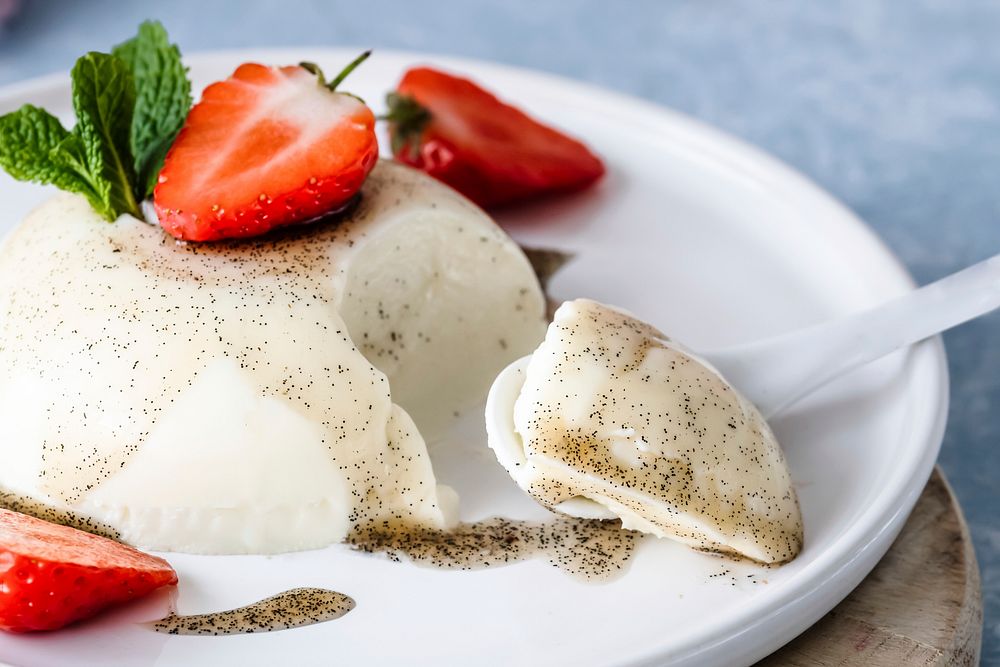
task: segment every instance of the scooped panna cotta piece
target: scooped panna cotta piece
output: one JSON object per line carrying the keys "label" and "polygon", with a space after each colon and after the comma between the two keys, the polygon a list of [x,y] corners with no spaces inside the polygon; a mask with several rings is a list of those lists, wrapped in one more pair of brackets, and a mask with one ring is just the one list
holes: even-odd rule
{"label": "scooped panna cotta piece", "polygon": [[125,541],[148,548],[205,553],[267,553],[319,547],[344,538],[352,529],[375,522],[445,528],[454,517],[455,493],[437,485],[418,426],[432,429],[481,398],[499,368],[536,346],[544,333],[543,298],[531,268],[517,246],[478,208],[424,174],[393,163],[380,163],[366,182],[357,208],[341,220],[295,228],[270,237],[209,244],[179,244],[154,225],[126,216],[107,224],[79,197],[61,194],[35,211],[0,245],[0,491],[81,515],[116,529]]}
{"label": "scooped panna cotta piece", "polygon": [[560,306],[543,342],[526,367],[523,386],[515,401],[512,426],[523,445],[523,457],[499,457],[520,487],[549,508],[567,501],[579,509],[594,506],[594,515],[620,517],[623,527],[678,540],[694,548],[741,555],[761,562],[776,563],[792,560],[801,550],[803,532],[800,512],[782,450],[759,411],[707,364],[647,324],[623,312],[582,298]]}

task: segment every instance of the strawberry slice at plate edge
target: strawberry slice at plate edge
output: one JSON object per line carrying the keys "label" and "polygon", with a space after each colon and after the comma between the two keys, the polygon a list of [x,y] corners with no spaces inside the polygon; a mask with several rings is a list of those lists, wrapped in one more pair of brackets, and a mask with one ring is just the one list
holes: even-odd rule
{"label": "strawberry slice at plate edge", "polygon": [[165,559],[141,552],[127,545],[70,527],[54,524],[10,510],[0,509],[0,630],[23,632],[56,629],[94,615],[107,608],[140,598],[161,587],[177,584],[177,574]]}

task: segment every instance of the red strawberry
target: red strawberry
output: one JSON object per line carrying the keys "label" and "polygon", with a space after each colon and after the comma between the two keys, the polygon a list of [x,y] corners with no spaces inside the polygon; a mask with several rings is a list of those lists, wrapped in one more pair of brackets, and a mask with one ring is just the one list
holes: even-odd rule
{"label": "red strawberry", "polygon": [[358,191],[377,159],[378,149],[372,112],[361,100],[349,94],[334,92],[337,85],[368,53],[359,57],[328,85],[315,64],[277,68],[254,64],[242,64],[229,79],[207,86],[200,102],[193,107],[166,158],[154,194],[155,208],[163,229],[178,238],[195,241],[254,236],[280,226],[307,221],[344,207]]}
{"label": "red strawberry", "polygon": [[421,169],[458,190],[482,206],[493,206],[533,199],[546,194],[577,190],[588,186],[604,174],[604,165],[584,144],[534,119],[468,80],[426,67],[408,70],[393,93],[388,96],[390,129],[393,151],[397,159]]}
{"label": "red strawberry", "polygon": [[19,632],[56,629],[94,614],[107,607],[139,598],[162,586],[175,584],[178,576],[164,559],[140,552],[126,545],[72,528],[51,523],[12,511],[0,509],[0,630]]}

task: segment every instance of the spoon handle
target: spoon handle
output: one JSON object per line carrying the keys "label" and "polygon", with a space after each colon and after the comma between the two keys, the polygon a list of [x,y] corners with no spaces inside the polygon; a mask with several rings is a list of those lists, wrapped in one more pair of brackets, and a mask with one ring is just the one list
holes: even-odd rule
{"label": "spoon handle", "polygon": [[836,377],[899,349],[930,337],[1000,307],[1000,254],[865,312],[775,337],[703,355],[711,363],[735,386],[754,402],[765,416],[769,417]]}

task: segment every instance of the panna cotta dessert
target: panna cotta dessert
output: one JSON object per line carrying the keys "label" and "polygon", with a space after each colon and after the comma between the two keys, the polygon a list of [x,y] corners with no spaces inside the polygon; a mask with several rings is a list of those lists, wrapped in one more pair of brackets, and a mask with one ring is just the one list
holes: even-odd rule
{"label": "panna cotta dessert", "polygon": [[524,254],[489,217],[463,197],[421,172],[382,160],[365,180],[358,205],[340,220],[289,228],[271,236],[206,244],[178,243],[157,226],[125,214],[109,225],[80,196],[61,194],[31,213],[0,248],[0,490],[91,518],[115,529],[125,542],[149,548],[202,553],[269,553],[318,547],[344,539],[353,528],[375,523],[445,528],[455,519],[455,493],[436,484],[422,433],[433,434],[457,412],[478,403],[501,367],[535,348],[545,331],[543,294]]}
{"label": "panna cotta dessert", "polygon": [[[782,450],[760,412],[708,364],[648,324],[620,310],[583,298],[559,306],[545,339],[528,361],[510,421],[502,424],[487,419],[491,446],[517,484],[542,504],[581,516],[620,519],[623,527],[677,540],[697,549],[739,555],[768,564],[792,560],[802,547],[803,529],[799,507]],[[510,452],[509,442],[520,442],[521,448]]]}

